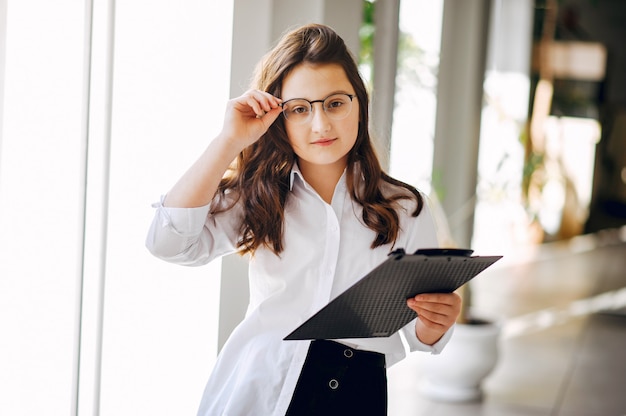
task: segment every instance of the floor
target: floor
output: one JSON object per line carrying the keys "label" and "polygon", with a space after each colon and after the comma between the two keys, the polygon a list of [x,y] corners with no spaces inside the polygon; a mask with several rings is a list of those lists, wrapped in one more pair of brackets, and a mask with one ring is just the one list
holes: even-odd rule
{"label": "floor", "polygon": [[416,353],[389,369],[389,416],[435,416],[626,416],[626,228],[577,237],[571,240],[516,250],[477,277],[472,286],[475,301],[482,315],[498,317],[502,324],[497,365],[484,382],[482,400],[466,403],[451,403],[430,399],[420,392],[421,371],[429,355]]}

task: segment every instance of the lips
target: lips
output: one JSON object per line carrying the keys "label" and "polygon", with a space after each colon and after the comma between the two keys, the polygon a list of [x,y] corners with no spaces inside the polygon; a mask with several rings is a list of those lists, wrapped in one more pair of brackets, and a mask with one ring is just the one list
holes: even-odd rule
{"label": "lips", "polygon": [[324,145],[329,145],[333,143],[336,139],[337,138],[323,138],[316,140],[311,144]]}

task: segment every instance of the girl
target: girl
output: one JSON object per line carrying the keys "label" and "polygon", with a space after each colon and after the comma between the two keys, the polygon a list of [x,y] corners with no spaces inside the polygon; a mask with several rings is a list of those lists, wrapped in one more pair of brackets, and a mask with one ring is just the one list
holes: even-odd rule
{"label": "girl", "polygon": [[284,337],[322,307],[386,259],[393,248],[403,248],[408,252],[438,246],[432,217],[423,195],[411,186],[394,179],[383,172],[375,154],[368,130],[368,95],[354,59],[339,36],[327,26],[312,24],[290,31],[259,64],[252,89],[228,103],[222,131],[158,205],[147,240],[147,248],[161,259],[185,265],[202,265],[231,252],[249,254],[250,303],[245,318],[233,332],[220,353],[200,404],[199,415],[315,415],[352,414],[385,415],[387,410],[386,368],[405,357],[404,339],[409,349],[438,353],[448,340],[462,301],[456,294],[423,294],[407,300],[407,306],[418,314],[415,320],[389,338],[353,339],[334,341],[283,341]]}

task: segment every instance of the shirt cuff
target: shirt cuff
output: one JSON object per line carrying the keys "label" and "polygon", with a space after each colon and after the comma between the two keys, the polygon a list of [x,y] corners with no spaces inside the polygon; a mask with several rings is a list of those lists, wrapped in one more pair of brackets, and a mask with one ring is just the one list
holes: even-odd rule
{"label": "shirt cuff", "polygon": [[210,209],[210,204],[201,207],[191,208],[164,207],[163,203],[165,199],[165,195],[163,195],[158,202],[156,202],[151,206],[157,209],[157,214],[160,218],[160,224],[162,228],[169,228],[174,234],[185,237],[197,235],[201,232]]}
{"label": "shirt cuff", "polygon": [[416,318],[403,328],[405,332],[404,335],[411,352],[418,351],[425,352],[429,352],[432,354],[440,354],[451,338],[453,334],[455,326],[453,325],[434,345],[428,345],[421,342],[417,337],[415,333],[415,328]]}

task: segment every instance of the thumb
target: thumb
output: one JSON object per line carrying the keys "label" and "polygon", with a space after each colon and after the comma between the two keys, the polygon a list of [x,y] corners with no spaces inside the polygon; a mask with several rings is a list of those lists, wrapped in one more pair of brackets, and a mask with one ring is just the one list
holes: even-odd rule
{"label": "thumb", "polygon": [[282,107],[277,107],[272,109],[259,118],[263,123],[266,129],[268,129],[277,119],[281,114],[282,112]]}

